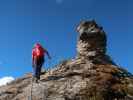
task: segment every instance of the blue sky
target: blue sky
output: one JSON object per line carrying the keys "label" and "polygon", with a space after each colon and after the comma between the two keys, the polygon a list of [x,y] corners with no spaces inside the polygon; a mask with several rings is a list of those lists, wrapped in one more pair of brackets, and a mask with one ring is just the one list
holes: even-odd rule
{"label": "blue sky", "polygon": [[0,77],[8,76],[19,77],[27,73],[32,71],[31,62],[31,51],[34,43],[38,41],[43,44],[44,47],[48,49],[52,57],[52,61],[46,60],[45,67],[51,66],[57,64],[61,60],[71,58],[76,55],[76,41],[77,39],[76,26],[81,20],[86,19],[95,19],[104,29],[108,36],[108,52],[112,57],[117,64],[127,69],[133,73],[133,44],[132,46],[133,40],[133,19],[132,21],[133,15],[133,0],[0,0],[0,48],[1,46],[0,53]]}

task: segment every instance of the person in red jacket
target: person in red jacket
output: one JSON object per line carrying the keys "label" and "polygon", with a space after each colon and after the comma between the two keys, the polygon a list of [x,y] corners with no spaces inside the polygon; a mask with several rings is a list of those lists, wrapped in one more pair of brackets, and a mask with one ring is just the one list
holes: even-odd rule
{"label": "person in red jacket", "polygon": [[39,79],[40,80],[41,69],[44,62],[44,57],[46,53],[49,59],[51,59],[51,58],[47,50],[42,47],[41,44],[37,43],[33,46],[35,47],[32,49],[32,60],[33,74],[33,80],[34,78],[37,83]]}

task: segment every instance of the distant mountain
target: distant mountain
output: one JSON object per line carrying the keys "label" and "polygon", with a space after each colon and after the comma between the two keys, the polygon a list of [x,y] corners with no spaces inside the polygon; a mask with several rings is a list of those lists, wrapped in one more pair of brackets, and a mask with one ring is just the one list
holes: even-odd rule
{"label": "distant mountain", "polygon": [[42,73],[40,82],[38,84],[36,83],[32,83],[32,74],[30,73],[26,75],[22,78],[20,78],[5,86],[1,87],[0,88],[0,100],[133,100],[133,75],[126,70],[117,65],[111,58],[111,57],[106,54],[106,43],[107,41],[106,34],[100,26],[96,24],[97,23],[93,20],[89,21],[83,21],[78,25],[77,30],[79,33],[79,35],[77,43],[77,56],[73,59],[65,60],[60,63],[53,69]]}

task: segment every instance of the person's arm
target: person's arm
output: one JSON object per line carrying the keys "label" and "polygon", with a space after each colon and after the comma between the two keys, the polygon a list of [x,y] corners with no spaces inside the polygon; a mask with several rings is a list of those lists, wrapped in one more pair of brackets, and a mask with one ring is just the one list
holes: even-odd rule
{"label": "person's arm", "polygon": [[51,59],[51,57],[48,51],[46,49],[45,51],[49,59]]}

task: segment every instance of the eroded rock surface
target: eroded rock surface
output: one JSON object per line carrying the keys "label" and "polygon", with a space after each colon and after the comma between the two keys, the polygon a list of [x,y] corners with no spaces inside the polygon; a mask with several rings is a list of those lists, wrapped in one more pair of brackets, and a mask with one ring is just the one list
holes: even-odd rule
{"label": "eroded rock surface", "polygon": [[63,61],[59,64],[53,69],[46,72],[43,72],[41,76],[41,80],[38,84],[36,83],[32,83],[32,76],[30,73],[26,75],[22,78],[18,79],[7,85],[2,87],[0,87],[0,100],[133,100],[133,75],[124,69],[121,68],[114,63],[106,53],[106,45],[107,40],[106,38],[106,34],[101,27],[97,25],[95,21],[84,21],[79,24],[77,30],[79,33],[79,38],[77,42],[77,56],[73,59]]}

